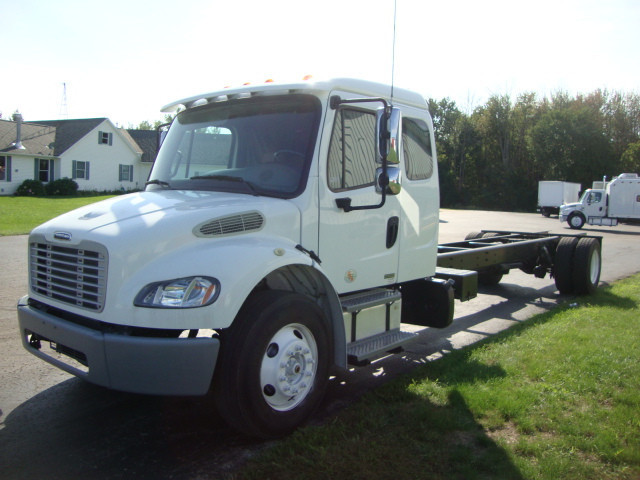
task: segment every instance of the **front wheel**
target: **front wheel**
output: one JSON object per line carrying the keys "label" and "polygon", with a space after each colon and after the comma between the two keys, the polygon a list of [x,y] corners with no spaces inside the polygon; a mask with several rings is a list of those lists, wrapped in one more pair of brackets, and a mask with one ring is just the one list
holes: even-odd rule
{"label": "front wheel", "polygon": [[331,352],[327,324],[324,313],[311,299],[302,295],[283,291],[263,291],[249,298],[231,327],[222,334],[220,358],[216,370],[213,387],[216,404],[220,413],[230,425],[249,435],[264,438],[278,437],[289,433],[308,419],[321,402],[329,375]]}
{"label": "front wheel", "polygon": [[585,217],[580,213],[572,213],[568,218],[568,223],[571,229],[580,229],[584,226],[585,222]]}

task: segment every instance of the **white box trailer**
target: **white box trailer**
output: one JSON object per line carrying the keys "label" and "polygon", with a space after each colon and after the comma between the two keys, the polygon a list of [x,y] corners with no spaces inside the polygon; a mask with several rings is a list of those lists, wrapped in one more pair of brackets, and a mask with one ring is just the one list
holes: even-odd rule
{"label": "white box trailer", "polygon": [[635,173],[623,173],[608,183],[604,182],[605,188],[601,189],[587,189],[584,193],[579,202],[563,205],[560,210],[560,218],[561,222],[567,221],[572,229],[580,229],[584,224],[604,226],[616,226],[620,220],[635,220],[640,219],[640,177]]}
{"label": "white box trailer", "polygon": [[538,191],[538,209],[543,216],[547,217],[551,215],[558,215],[560,206],[562,205],[576,202],[579,198],[579,193],[581,189],[581,184],[577,183],[560,181],[540,181]]}

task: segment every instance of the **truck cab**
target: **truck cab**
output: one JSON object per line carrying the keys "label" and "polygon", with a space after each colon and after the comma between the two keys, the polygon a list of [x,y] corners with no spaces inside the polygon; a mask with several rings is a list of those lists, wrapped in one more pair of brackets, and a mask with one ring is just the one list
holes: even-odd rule
{"label": "truck cab", "polygon": [[572,229],[579,229],[591,218],[599,218],[607,216],[607,195],[605,190],[597,189],[587,189],[576,203],[565,204],[560,207],[560,218],[561,222],[567,221]]}

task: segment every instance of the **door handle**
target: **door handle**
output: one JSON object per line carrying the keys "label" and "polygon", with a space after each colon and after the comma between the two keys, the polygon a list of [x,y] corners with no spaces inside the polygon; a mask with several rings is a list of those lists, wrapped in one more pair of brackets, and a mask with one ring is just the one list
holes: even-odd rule
{"label": "door handle", "polygon": [[386,248],[389,249],[393,247],[396,242],[398,234],[399,228],[399,217],[394,216],[389,219],[387,223],[386,242]]}

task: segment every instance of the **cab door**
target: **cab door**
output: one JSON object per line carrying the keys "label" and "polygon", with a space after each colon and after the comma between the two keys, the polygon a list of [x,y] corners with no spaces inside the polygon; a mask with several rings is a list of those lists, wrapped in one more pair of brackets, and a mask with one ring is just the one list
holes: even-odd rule
{"label": "cab door", "polygon": [[[352,206],[376,205],[381,202],[381,193],[376,190],[376,169],[381,166],[376,162],[375,128],[377,103],[356,105],[344,104],[333,110],[328,110],[321,152],[325,152],[325,162],[320,162],[319,215],[319,255],[322,261],[322,267],[339,293],[344,293],[397,283],[399,248],[398,234],[402,224],[401,210],[397,197],[393,195],[387,195],[383,207],[364,210],[346,211],[337,205],[349,200]],[[347,99],[351,94],[343,94]]]}
{"label": "cab door", "polygon": [[602,191],[591,191],[586,199],[586,203],[584,207],[584,212],[587,218],[592,217],[603,217],[606,213],[605,196]]}

